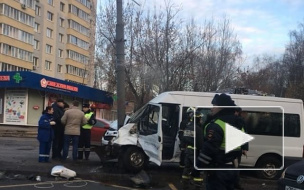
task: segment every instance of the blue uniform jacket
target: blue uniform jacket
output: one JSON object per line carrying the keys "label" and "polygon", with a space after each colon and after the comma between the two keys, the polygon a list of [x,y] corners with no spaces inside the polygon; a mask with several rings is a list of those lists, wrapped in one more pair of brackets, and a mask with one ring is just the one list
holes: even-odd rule
{"label": "blue uniform jacket", "polygon": [[44,113],[40,118],[38,124],[38,134],[37,138],[39,141],[46,142],[52,141],[54,134],[53,130],[49,122],[53,120],[53,116],[47,113]]}

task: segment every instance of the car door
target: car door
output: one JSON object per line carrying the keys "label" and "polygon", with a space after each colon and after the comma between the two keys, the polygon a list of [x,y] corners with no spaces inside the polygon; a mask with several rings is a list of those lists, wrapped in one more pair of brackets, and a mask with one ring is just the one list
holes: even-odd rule
{"label": "car door", "polygon": [[163,141],[162,126],[162,108],[160,104],[149,104],[149,105],[142,117],[140,118],[139,123],[139,133],[138,140],[140,145],[149,158],[149,160],[159,165],[161,164],[162,160]]}

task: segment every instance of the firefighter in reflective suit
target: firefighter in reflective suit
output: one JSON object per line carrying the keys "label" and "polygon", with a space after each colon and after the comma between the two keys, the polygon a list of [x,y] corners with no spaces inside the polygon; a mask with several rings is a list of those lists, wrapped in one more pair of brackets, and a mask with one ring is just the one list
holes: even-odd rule
{"label": "firefighter in reflective suit", "polygon": [[[198,154],[198,150],[200,150],[201,145],[202,141],[195,141],[198,143],[194,144],[195,138],[195,134],[197,139],[203,139],[203,131],[201,127],[201,120],[203,115],[201,113],[197,112],[196,112],[195,116],[196,118],[194,120],[194,115],[195,109],[193,108],[188,108],[187,112],[191,119],[190,120],[186,125],[183,134],[181,138],[182,142],[184,143],[186,148],[185,151],[185,167],[182,174],[182,181],[183,189],[189,189],[189,187],[190,183],[199,189],[202,185],[203,179],[201,176],[200,171],[195,169],[194,166],[194,156],[195,156],[194,152],[196,151],[196,155]],[[195,121],[195,126],[194,124]]]}
{"label": "firefighter in reflective suit", "polygon": [[[228,108],[218,107],[214,107],[211,109],[212,119],[205,127],[204,132],[204,142],[201,149],[197,159],[197,166],[200,168],[232,168],[235,166],[233,164],[241,153],[241,148],[239,147],[229,153],[225,154],[225,124],[228,123],[233,126],[240,128],[237,116],[234,115],[235,107]],[[206,190],[234,190],[234,185],[237,179],[237,170],[208,170],[206,180]],[[223,94],[216,94],[213,99],[211,103],[215,106],[235,106],[234,102],[229,95]]]}

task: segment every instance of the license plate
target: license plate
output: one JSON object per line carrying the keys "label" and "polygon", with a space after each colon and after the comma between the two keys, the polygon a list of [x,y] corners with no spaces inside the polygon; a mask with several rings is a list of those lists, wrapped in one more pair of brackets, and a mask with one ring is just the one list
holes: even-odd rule
{"label": "license plate", "polygon": [[292,187],[288,186],[287,187],[286,185],[285,190],[303,190],[301,189]]}

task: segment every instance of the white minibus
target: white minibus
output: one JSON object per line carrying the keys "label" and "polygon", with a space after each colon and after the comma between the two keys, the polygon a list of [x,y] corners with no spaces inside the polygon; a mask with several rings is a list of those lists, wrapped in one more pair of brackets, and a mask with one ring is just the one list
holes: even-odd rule
{"label": "white minibus", "polygon": [[[160,94],[132,115],[128,123],[118,130],[118,135],[109,142],[115,149],[114,153],[118,154],[118,157],[128,171],[140,171],[149,161],[161,166],[162,162],[179,162],[180,153],[178,133],[183,114],[190,107],[195,107],[206,116],[210,110],[212,99],[216,93],[195,92],[173,91]],[[247,132],[256,139],[249,143],[249,149],[247,158],[242,158],[241,166],[256,168],[266,168],[269,170],[260,170],[257,172],[260,177],[272,179],[279,175],[279,171],[270,169],[279,168],[283,165],[283,159],[287,164],[288,162],[302,159],[304,139],[303,120],[303,100],[276,97],[245,95],[230,94],[236,105],[243,108],[242,116],[246,122]],[[282,147],[284,141],[284,152]]]}

